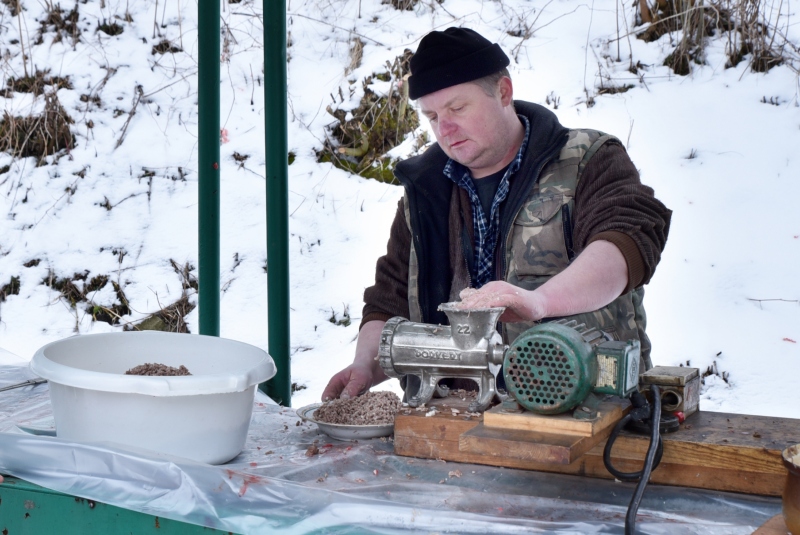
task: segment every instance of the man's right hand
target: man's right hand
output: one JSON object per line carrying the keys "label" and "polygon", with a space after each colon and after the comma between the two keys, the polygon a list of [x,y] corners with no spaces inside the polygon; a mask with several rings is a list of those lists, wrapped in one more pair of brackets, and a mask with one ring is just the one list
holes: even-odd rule
{"label": "man's right hand", "polygon": [[322,395],[322,400],[327,401],[341,397],[345,399],[353,398],[369,390],[373,383],[373,373],[371,367],[368,367],[354,363],[343,370],[334,375],[330,380]]}
{"label": "man's right hand", "polygon": [[381,335],[385,322],[376,320],[365,323],[359,332],[354,362],[346,368],[336,374],[331,378],[322,395],[322,401],[327,401],[338,398],[353,398],[367,391],[373,386],[388,379],[381,368],[377,358]]}

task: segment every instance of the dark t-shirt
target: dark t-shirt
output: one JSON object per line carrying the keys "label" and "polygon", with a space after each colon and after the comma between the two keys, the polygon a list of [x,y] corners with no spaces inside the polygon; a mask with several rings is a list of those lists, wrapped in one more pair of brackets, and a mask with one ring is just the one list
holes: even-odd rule
{"label": "dark t-shirt", "polygon": [[509,167],[507,165],[505,168],[493,174],[477,179],[472,179],[476,192],[480,200],[484,213],[488,220],[491,215],[491,207],[500,182]]}

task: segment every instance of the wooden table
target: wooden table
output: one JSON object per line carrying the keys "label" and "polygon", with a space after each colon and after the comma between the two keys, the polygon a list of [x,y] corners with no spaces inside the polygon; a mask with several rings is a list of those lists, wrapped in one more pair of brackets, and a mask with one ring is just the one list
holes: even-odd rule
{"label": "wooden table", "polygon": [[[784,418],[753,416],[702,411],[691,415],[680,427],[679,431],[664,435],[664,454],[660,465],[652,473],[651,482],[655,483],[769,496],[781,496],[787,473],[781,461],[781,453],[786,447],[800,442],[800,420]],[[494,449],[486,448],[479,453],[465,446],[465,438],[475,434],[473,430],[482,424],[483,416],[466,417],[467,401],[452,397],[432,400],[428,405],[439,410],[429,417],[426,411],[411,410],[397,415],[395,426],[395,453],[406,456],[491,465],[612,479],[603,462],[605,439],[570,464],[552,464],[521,458],[518,451],[512,454],[497,441]],[[612,449],[612,462],[617,469],[626,472],[640,470],[649,444],[649,437],[623,431]]]}

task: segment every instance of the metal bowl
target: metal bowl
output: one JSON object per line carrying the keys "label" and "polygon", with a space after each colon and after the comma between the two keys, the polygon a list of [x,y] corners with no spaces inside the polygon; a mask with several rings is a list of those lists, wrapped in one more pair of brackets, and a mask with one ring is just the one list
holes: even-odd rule
{"label": "metal bowl", "polygon": [[303,420],[317,424],[320,430],[332,438],[344,441],[350,441],[388,436],[392,434],[394,426],[393,424],[355,425],[335,424],[318,421],[314,417],[314,413],[323,403],[316,403],[297,409],[296,414]]}

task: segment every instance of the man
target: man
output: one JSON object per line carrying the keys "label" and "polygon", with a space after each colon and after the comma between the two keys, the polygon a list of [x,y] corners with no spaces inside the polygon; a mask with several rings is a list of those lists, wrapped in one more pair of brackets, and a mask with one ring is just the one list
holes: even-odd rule
{"label": "man", "polygon": [[447,324],[447,317],[436,309],[440,303],[460,299],[464,308],[507,307],[500,319],[506,344],[543,319],[572,317],[622,340],[640,339],[645,367],[651,367],[641,288],[652,276],[666,241],[671,213],[639,179],[638,173],[618,139],[593,130],[570,130],[559,124],[554,114],[542,106],[513,99],[513,86],[506,67],[511,63],[500,47],[465,27],[426,34],[410,62],[409,94],[430,122],[437,142],[423,154],[398,163],[395,174],[406,191],[392,226],[386,255],[377,261],[375,285],[364,291],[365,303],[354,362],[331,379],[321,399],[354,397],[387,379],[376,358],[383,324],[394,315],[428,323]]}

